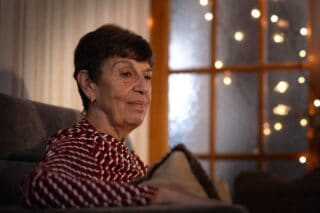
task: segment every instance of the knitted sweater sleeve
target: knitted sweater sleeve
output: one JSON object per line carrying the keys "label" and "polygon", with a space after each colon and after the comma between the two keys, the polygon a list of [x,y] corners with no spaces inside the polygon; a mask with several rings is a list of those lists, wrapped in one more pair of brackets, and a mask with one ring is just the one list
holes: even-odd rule
{"label": "knitted sweater sleeve", "polygon": [[[57,147],[53,153],[51,150],[47,153],[45,160],[38,165],[26,178],[23,185],[22,190],[23,199],[27,206],[35,208],[70,208],[93,207],[124,206],[147,205],[158,190],[152,186],[134,185],[111,177],[112,173],[107,169],[102,173],[106,173],[102,177],[100,172],[97,169],[93,160],[79,147],[71,145],[62,148]],[[129,173],[119,174],[119,176],[127,175]]]}

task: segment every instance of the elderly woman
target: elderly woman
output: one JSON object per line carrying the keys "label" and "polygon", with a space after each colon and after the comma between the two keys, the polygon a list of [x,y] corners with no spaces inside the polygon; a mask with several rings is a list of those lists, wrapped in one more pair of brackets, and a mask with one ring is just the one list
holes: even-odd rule
{"label": "elderly woman", "polygon": [[85,35],[80,41],[75,50],[74,60],[75,70],[74,74],[83,103],[85,115],[79,123],[70,128],[61,130],[50,138],[44,160],[36,167],[26,179],[23,186],[23,195],[25,203],[30,207],[59,207],[63,208],[74,207],[96,207],[174,203],[215,203],[211,201],[184,194],[164,188],[158,188],[146,185],[137,185],[129,182],[146,174],[147,167],[136,154],[129,151],[124,142],[124,138],[134,129],[142,123],[151,99],[152,53],[150,46],[142,37],[114,25],[105,25]]}

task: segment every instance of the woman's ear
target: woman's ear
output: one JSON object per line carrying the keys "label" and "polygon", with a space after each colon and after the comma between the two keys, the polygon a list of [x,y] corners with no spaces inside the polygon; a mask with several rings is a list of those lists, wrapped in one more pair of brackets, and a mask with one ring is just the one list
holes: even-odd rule
{"label": "woman's ear", "polygon": [[76,76],[77,82],[79,85],[81,89],[88,99],[92,102],[94,102],[96,99],[96,85],[92,80],[89,75],[87,70],[80,70]]}

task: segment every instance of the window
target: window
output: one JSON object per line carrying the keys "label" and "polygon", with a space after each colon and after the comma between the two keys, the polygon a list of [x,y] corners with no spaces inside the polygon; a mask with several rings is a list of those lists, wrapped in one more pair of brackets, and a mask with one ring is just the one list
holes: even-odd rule
{"label": "window", "polygon": [[245,170],[255,170],[266,171],[292,178],[300,176],[307,170],[310,152],[308,135],[309,123],[309,74],[308,59],[310,31],[309,20],[308,1],[294,0],[241,0],[198,0],[173,0],[161,2],[165,5],[162,15],[167,14],[169,20],[154,20],[154,24],[163,23],[169,37],[152,40],[158,50],[161,45],[166,45],[168,49],[162,49],[164,57],[161,62],[168,61],[164,67],[168,86],[168,101],[156,107],[162,107],[168,103],[168,119],[163,127],[168,128],[168,146],[172,147],[178,143],[183,143],[198,157],[210,176],[215,180],[226,179],[232,184],[236,175]]}

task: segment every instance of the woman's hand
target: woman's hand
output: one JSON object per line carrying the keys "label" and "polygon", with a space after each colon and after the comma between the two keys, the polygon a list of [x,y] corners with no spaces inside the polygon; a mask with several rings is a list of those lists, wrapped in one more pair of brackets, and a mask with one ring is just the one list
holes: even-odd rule
{"label": "woman's hand", "polygon": [[157,193],[151,201],[151,204],[181,204],[200,205],[198,204],[207,205],[215,205],[224,204],[223,202],[215,199],[204,198],[180,192],[166,188],[162,187],[159,187]]}

